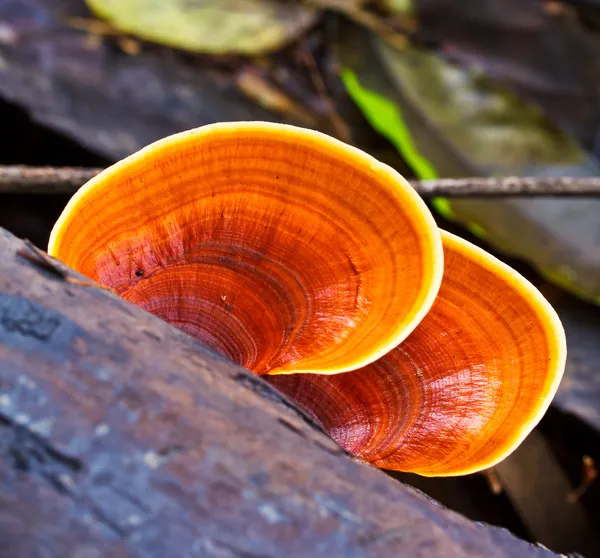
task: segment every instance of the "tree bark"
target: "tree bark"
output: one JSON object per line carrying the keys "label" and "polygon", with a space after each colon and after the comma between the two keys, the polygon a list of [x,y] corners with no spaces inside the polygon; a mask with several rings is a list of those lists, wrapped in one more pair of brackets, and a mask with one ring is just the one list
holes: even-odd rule
{"label": "tree bark", "polygon": [[183,557],[248,558],[337,557],[341,558],[394,557],[534,557],[555,556],[550,551],[518,540],[506,531],[470,522],[374,469],[349,457],[286,399],[258,377],[206,349],[190,337],[93,284],[81,284],[81,276],[69,271],[58,273],[34,262],[28,246],[0,229],[0,537],[0,555],[12,558]]}

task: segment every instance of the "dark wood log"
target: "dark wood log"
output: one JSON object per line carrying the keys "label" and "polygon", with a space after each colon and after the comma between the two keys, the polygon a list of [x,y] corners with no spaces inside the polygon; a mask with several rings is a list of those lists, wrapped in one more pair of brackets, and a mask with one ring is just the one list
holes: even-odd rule
{"label": "dark wood log", "polygon": [[72,272],[56,273],[34,262],[26,244],[0,230],[0,535],[0,555],[12,558],[71,557],[77,558],[114,557],[330,557],[533,557],[554,556],[549,550],[520,541],[504,530],[470,522],[374,469],[349,457],[286,399],[259,378],[209,351],[185,334],[93,284],[74,284]]}

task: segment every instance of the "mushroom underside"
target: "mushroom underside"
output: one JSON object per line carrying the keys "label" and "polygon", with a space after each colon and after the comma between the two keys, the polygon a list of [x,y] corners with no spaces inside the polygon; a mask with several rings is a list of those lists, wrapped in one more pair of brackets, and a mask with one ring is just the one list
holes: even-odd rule
{"label": "mushroom underside", "polygon": [[465,241],[444,232],[445,270],[441,288],[432,309],[407,340],[375,363],[351,373],[332,376],[270,376],[266,379],[313,417],[344,449],[378,467],[434,476],[466,474],[488,468],[508,455],[535,426],[547,408],[558,386],[564,365],[565,353],[564,336],[555,313],[537,291],[522,278],[494,258]]}
{"label": "mushroom underside", "polygon": [[351,370],[373,361],[392,349],[411,332],[433,303],[443,272],[442,246],[435,222],[422,201],[398,173],[359,151],[316,132],[267,123],[240,123],[209,126],[165,139],[107,169],[76,193],[52,232],[49,253],[96,281],[114,288],[121,296],[187,331],[204,343],[258,374],[299,372],[336,373]]}
{"label": "mushroom underside", "polygon": [[471,473],[493,465],[514,450],[542,416],[555,393],[563,371],[566,352],[563,329],[553,310],[534,287],[505,265],[470,243],[439,230],[424,203],[397,173],[363,153],[316,132],[268,123],[234,123],[209,126],[164,139],[104,171],[75,194],[52,232],[49,253],[98,282],[113,288],[124,298],[175,325],[213,349],[266,378],[314,418],[332,438],[351,453],[379,467],[439,476]]}

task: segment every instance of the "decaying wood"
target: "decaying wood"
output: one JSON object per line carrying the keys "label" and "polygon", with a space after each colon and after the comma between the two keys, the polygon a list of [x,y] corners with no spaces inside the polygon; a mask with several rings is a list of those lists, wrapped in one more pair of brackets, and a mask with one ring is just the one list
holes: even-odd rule
{"label": "decaying wood", "polygon": [[[409,180],[411,184],[419,194],[425,197],[443,196],[452,197],[536,196],[600,196],[600,177],[471,177],[428,180]],[[68,168],[13,166],[0,166],[0,193],[63,194],[71,194],[87,181],[97,175],[103,169],[89,168]]]}
{"label": "decaying wood", "polygon": [[0,230],[0,526],[1,555],[15,558],[40,556],[183,557],[370,557],[423,556],[540,557],[554,555],[546,549],[520,541],[504,530],[472,523],[372,468],[349,458],[304,415],[262,380],[209,351],[183,333],[104,290],[74,284],[23,256],[24,243]]}

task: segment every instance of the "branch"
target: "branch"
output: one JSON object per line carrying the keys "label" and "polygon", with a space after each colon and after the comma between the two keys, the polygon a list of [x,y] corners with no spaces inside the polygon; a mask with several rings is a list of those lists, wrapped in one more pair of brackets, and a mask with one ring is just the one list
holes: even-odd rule
{"label": "branch", "polygon": [[[450,178],[420,181],[416,180],[409,181],[419,194],[425,197],[441,196],[456,197],[544,196],[559,196],[563,197],[580,196],[600,196],[600,177],[470,177],[468,178]],[[43,194],[72,194],[83,184],[98,174],[103,169],[87,168],[29,167],[25,166],[0,166],[0,193]]]}
{"label": "branch", "polygon": [[12,166],[0,166],[0,194],[12,193],[29,194],[72,194],[85,183],[99,173],[103,169],[85,168],[75,168]]}
{"label": "branch", "polygon": [[413,180],[409,181],[421,196],[426,197],[440,196],[455,197],[493,197],[518,196],[559,196],[563,197],[580,196],[600,196],[600,177],[512,177],[484,177],[450,178],[421,181]]}

